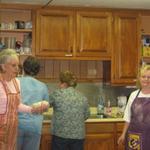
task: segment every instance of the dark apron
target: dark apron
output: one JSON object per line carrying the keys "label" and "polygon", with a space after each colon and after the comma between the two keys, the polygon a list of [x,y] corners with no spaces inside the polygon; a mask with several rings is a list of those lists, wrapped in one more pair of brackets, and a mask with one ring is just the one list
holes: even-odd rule
{"label": "dark apron", "polygon": [[150,150],[150,98],[140,97],[140,98],[138,97],[139,93],[139,91],[135,99],[132,104],[131,109],[131,119],[128,130],[126,136],[126,144],[125,149],[128,150]]}

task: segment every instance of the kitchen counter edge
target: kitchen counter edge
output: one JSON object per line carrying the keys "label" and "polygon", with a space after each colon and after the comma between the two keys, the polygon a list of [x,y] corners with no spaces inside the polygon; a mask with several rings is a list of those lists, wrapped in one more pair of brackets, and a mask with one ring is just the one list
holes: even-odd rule
{"label": "kitchen counter edge", "polygon": [[[124,122],[123,118],[96,118],[94,119],[88,119],[84,122]],[[51,120],[44,120],[43,123],[47,123],[51,122]]]}

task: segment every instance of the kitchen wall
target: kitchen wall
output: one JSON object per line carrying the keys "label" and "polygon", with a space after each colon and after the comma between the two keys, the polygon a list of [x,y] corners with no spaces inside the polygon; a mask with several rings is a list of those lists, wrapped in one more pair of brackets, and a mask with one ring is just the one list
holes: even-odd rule
{"label": "kitchen wall", "polygon": [[[95,107],[97,106],[97,102],[99,95],[102,95],[105,101],[106,104],[109,99],[111,102],[111,106],[116,106],[117,104],[117,96],[123,96],[121,95],[129,96],[130,93],[134,90],[136,89],[134,88],[118,87],[119,86],[115,87],[112,87],[112,86],[108,84],[109,85],[105,85],[102,83],[78,83],[77,87],[75,88],[84,94],[88,99],[89,103],[91,107]],[[56,89],[57,89],[57,87],[58,83],[47,83],[50,93]]]}

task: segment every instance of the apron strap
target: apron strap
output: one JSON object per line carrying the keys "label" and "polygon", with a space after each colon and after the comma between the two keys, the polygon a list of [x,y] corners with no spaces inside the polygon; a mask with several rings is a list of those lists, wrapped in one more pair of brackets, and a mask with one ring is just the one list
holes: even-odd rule
{"label": "apron strap", "polygon": [[140,88],[135,98],[136,99],[141,91],[141,90]]}
{"label": "apron strap", "polygon": [[16,79],[13,79],[13,82],[17,93],[20,93],[20,90],[17,82]]}

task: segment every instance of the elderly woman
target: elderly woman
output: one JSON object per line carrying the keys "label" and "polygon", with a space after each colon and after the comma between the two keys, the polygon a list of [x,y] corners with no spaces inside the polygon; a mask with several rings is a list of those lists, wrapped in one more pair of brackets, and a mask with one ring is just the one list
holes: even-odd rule
{"label": "elderly woman", "polygon": [[83,150],[84,141],[85,135],[85,125],[84,121],[88,118],[90,114],[88,102],[86,97],[79,92],[75,90],[76,84],[77,86],[77,81],[75,75],[71,72],[69,71],[65,71],[60,73],[60,89],[57,90],[53,92],[50,96],[50,103],[52,106],[54,110],[54,112],[52,120],[52,150]]}
{"label": "elderly woman", "polygon": [[17,115],[18,111],[31,113],[32,112],[38,112],[40,107],[42,109],[44,109],[45,106],[39,106],[39,108],[33,108],[31,106],[27,106],[21,103],[20,102],[20,85],[19,80],[16,79],[17,73],[18,75],[18,70],[19,60],[17,54],[14,50],[10,49],[6,49],[1,52],[0,53],[0,150],[15,150],[16,146],[17,130],[18,123],[18,119]]}
{"label": "elderly woman", "polygon": [[140,70],[139,75],[140,88],[137,90],[131,93],[130,97],[129,98],[128,103],[126,107],[124,116],[125,124],[123,131],[121,135],[118,140],[118,144],[123,143],[125,140],[125,149],[128,150],[149,150],[150,148],[150,65],[143,65]]}

